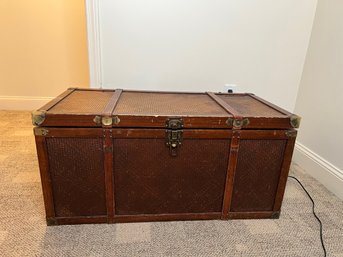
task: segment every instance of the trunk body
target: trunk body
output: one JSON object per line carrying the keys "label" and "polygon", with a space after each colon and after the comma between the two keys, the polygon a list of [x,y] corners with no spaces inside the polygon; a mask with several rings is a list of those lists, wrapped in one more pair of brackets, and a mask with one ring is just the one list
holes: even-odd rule
{"label": "trunk body", "polygon": [[87,90],[74,88],[67,91],[37,111],[33,112],[34,130],[40,169],[47,221],[49,225],[67,224],[208,219],[279,218],[280,211],[291,159],[300,118],[251,94],[189,93],[110,90]]}

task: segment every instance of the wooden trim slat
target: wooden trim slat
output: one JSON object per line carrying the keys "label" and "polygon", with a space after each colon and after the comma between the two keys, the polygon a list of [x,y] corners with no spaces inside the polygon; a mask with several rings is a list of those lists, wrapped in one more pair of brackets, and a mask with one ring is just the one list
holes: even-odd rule
{"label": "wooden trim slat", "polygon": [[[95,137],[103,137],[103,128],[68,128],[46,127],[34,127],[34,131],[42,129],[46,129],[49,133],[43,137],[81,137],[88,136]],[[132,138],[136,137],[159,138],[165,138],[165,129],[159,128],[113,128],[112,131],[113,137],[118,138]],[[183,138],[231,138],[233,131],[228,129],[183,129]],[[288,139],[287,132],[292,130],[240,130],[240,139],[284,139]]]}
{"label": "wooden trim slat", "polygon": [[[109,117],[111,120],[112,118],[112,114],[117,104],[122,93],[122,89],[117,89],[105,107],[105,108],[101,116],[104,117]],[[107,125],[102,122],[102,127],[105,128],[112,128],[114,124],[111,121],[111,123]]]}
{"label": "wooden trim slat", "polygon": [[215,94],[212,92],[206,92],[208,96],[209,96],[219,105],[231,115],[235,118],[242,118],[242,115],[235,109],[226,102],[220,98]]}
{"label": "wooden trim slat", "polygon": [[[121,121],[118,125],[114,125],[114,127],[129,128],[141,127],[142,128],[165,128],[165,124],[167,119],[176,116],[151,116],[153,115],[145,116],[121,115],[117,115]],[[188,129],[195,128],[200,128],[198,129],[205,128],[230,128],[226,123],[228,116],[211,117],[207,116],[177,116],[183,119],[184,127]]]}
{"label": "wooden trim slat", "polygon": [[72,87],[68,89],[71,89],[79,91],[99,91],[103,92],[108,91],[113,91],[113,92],[117,89],[112,89],[96,88],[86,88],[74,87]]}
{"label": "wooden trim slat", "polygon": [[228,214],[230,209],[232,197],[233,190],[233,186],[236,169],[237,162],[238,158],[239,145],[240,141],[240,136],[241,130],[236,130],[236,128],[233,132],[231,140],[230,151],[228,159],[228,163],[226,179],[225,186],[223,202],[222,213],[221,219],[228,219]]}
{"label": "wooden trim slat", "polygon": [[[181,214],[157,214],[135,215],[114,215],[114,223],[131,222],[149,222],[168,221],[191,220],[217,220],[221,219],[221,212],[215,212],[213,213],[203,213],[195,214],[191,213]],[[107,216],[82,216],[78,217],[60,217],[52,218],[56,221],[56,225],[81,224],[91,224],[108,223],[108,219]],[[274,218],[276,213],[276,219],[280,212],[268,211],[257,211],[255,212],[229,212],[229,219],[263,219]]]}
{"label": "wooden trim slat", "polygon": [[49,110],[64,99],[76,90],[75,88],[69,88],[61,94],[52,100],[50,101],[38,110],[44,111],[48,111]]}
{"label": "wooden trim slat", "polygon": [[191,94],[200,95],[204,95],[207,94],[203,92],[199,92],[181,91],[170,91],[152,90],[146,90],[124,89],[123,92],[134,93],[155,93],[160,94],[158,93],[177,94]]}
{"label": "wooden trim slat", "polygon": [[[113,138],[157,138],[164,139],[166,136],[166,129],[117,129],[113,129]],[[209,129],[188,129],[183,131],[183,139],[199,139],[203,138],[218,139],[226,139],[230,138],[232,134],[232,130],[227,130],[219,129],[221,130]]]}
{"label": "wooden trim slat", "polygon": [[103,130],[100,128],[66,128],[46,127],[34,127],[34,133],[36,134],[39,130],[43,129],[47,130],[47,135],[41,136],[36,136],[39,137],[103,137]]}
{"label": "wooden trim slat", "polygon": [[48,154],[45,138],[46,137],[39,136],[35,136],[36,146],[39,165],[41,181],[44,202],[46,215],[46,219],[55,217],[55,213],[53,196],[51,180],[49,171],[49,167]]}
{"label": "wooden trim slat", "polygon": [[287,139],[288,137],[285,133],[289,130],[241,130],[240,137],[242,139],[254,139],[258,140],[265,139]]}
{"label": "wooden trim slat", "polygon": [[[101,127],[101,124],[96,124],[94,121],[95,116],[100,115],[102,113],[96,114],[79,115],[71,114],[51,114],[47,113],[43,126],[48,127]],[[166,119],[176,116],[143,116],[121,115],[117,115],[120,120],[119,124],[113,124],[113,127],[126,128],[134,127],[151,128],[164,128],[165,126]],[[190,128],[230,128],[226,123],[227,119],[227,116],[212,117],[204,116],[177,116],[184,120],[185,127]]]}
{"label": "wooden trim slat", "polygon": [[108,223],[113,223],[114,208],[114,190],[113,185],[114,173],[113,166],[114,168],[113,161],[114,156],[113,153],[113,148],[112,129],[104,129],[103,132],[104,138],[103,142],[104,142],[103,148],[104,158],[105,183],[106,191],[106,202],[108,219]]}
{"label": "wooden trim slat", "polygon": [[278,218],[279,214],[277,211],[275,215],[275,212],[271,211],[254,211],[250,212],[229,212],[228,217],[230,219],[260,219],[275,218],[273,217]]}
{"label": "wooden trim slat", "polygon": [[96,115],[101,115],[100,113],[98,114],[82,114],[78,115],[74,114],[52,114],[48,112],[45,119],[43,124],[41,124],[45,127],[101,127],[101,124],[97,124],[93,121]]}
{"label": "wooden trim slat", "polygon": [[108,222],[107,217],[108,216],[82,216],[78,217],[57,217],[53,219],[56,221],[56,225],[61,225],[80,224],[93,224],[106,223]]}
{"label": "wooden trim slat", "polygon": [[249,119],[249,124],[245,126],[244,125],[244,129],[284,129],[293,128],[291,125],[289,117],[285,116],[284,118],[280,117],[254,117],[244,116]]}
{"label": "wooden trim slat", "polygon": [[[221,212],[215,212],[213,213],[201,213],[195,214],[191,213],[181,214],[157,214],[135,215],[114,215],[114,223],[131,222],[145,222],[168,221],[191,220],[217,220],[221,219]],[[58,217],[54,218],[56,225],[81,224],[91,224],[108,223],[107,216],[82,216],[78,217]],[[267,211],[257,211],[255,212],[229,212],[229,219],[261,219],[274,218],[276,213],[278,218],[279,212]]]}
{"label": "wooden trim slat", "polygon": [[293,114],[289,112],[284,109],[269,102],[253,94],[246,94],[248,95],[252,98],[260,102],[277,111],[287,116],[291,116]]}
{"label": "wooden trim slat", "polygon": [[104,110],[103,116],[111,116],[113,112],[114,111],[117,104],[123,91],[122,89],[116,89],[115,92],[106,106]]}
{"label": "wooden trim slat", "polygon": [[[101,124],[96,124],[94,121],[95,116],[102,114],[84,115],[51,114],[47,113],[46,118],[42,126],[47,127],[101,127]],[[113,127],[124,128],[164,128],[166,119],[174,116],[139,116],[121,115],[117,115],[121,121],[118,125],[113,124]],[[183,116],[178,116],[184,120],[185,127],[190,129],[195,128],[203,129],[206,128],[223,128],[227,129],[232,127],[225,124],[229,116],[215,117],[210,117],[206,116],[202,117],[198,116],[191,117]],[[293,128],[290,123],[289,118],[260,118],[248,117],[250,123],[243,128],[245,129],[289,129]]]}
{"label": "wooden trim slat", "polygon": [[232,93],[218,92],[213,93],[216,95],[226,95],[241,96],[245,96],[251,94],[249,93]]}
{"label": "wooden trim slat", "polygon": [[201,220],[216,219],[220,219],[221,217],[221,213],[219,212],[215,212],[211,213],[189,213],[167,214],[155,214],[133,215],[115,215],[114,218],[114,222],[138,222],[157,221],[165,221],[186,220]]}
{"label": "wooden trim slat", "polygon": [[284,195],[286,185],[288,177],[290,167],[296,139],[296,137],[289,137],[289,138],[286,145],[284,153],[284,157],[281,169],[279,181],[277,189],[276,194],[273,210],[276,211],[280,211]]}

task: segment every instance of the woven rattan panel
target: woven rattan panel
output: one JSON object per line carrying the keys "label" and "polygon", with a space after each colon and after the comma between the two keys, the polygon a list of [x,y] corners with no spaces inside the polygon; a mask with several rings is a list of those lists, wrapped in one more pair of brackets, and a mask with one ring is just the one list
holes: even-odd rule
{"label": "woven rattan panel", "polygon": [[206,94],[187,94],[159,93],[123,92],[115,111],[116,114],[147,115],[171,115],[180,116],[184,115],[201,116],[228,116],[227,112]]}
{"label": "woven rattan panel", "polygon": [[256,100],[248,95],[217,95],[225,101],[242,115],[244,116],[257,117],[285,117],[285,115],[262,103]]}
{"label": "woven rattan panel", "polygon": [[231,206],[231,211],[272,211],[279,179],[284,152],[287,140],[271,140],[257,139],[255,140],[241,140],[240,145],[237,165],[234,182],[233,194]]}
{"label": "woven rattan panel", "polygon": [[114,93],[114,91],[86,91],[78,90],[73,92],[68,96],[56,105],[49,110],[50,113],[59,114],[101,114],[104,110],[107,104]]}
{"label": "woven rattan panel", "polygon": [[49,168],[52,185],[55,210],[57,216],[63,217],[80,216],[85,216],[106,215],[105,182],[102,146],[102,138],[58,138],[47,138],[47,144],[49,160]]}
{"label": "woven rattan panel", "polygon": [[192,139],[185,139],[175,158],[170,155],[163,139],[115,139],[114,145],[115,181],[115,210],[116,214],[152,214],[175,213],[190,213],[221,212],[225,182],[230,140]]}

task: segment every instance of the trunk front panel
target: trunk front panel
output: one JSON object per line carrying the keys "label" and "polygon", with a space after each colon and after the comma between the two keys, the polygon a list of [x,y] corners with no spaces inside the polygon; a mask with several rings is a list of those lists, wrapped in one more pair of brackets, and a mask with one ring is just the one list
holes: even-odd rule
{"label": "trunk front panel", "polygon": [[177,151],[177,156],[171,156],[163,138],[119,138],[114,140],[114,151],[115,215],[151,214],[190,213],[198,213],[221,212],[224,192],[230,142],[230,138],[222,139],[198,138],[187,138],[183,140],[182,144]]}
{"label": "trunk front panel", "polygon": [[271,211],[273,208],[284,156],[284,153],[287,141],[286,139],[242,139],[239,146],[238,157],[234,181],[233,192],[231,206],[231,211],[235,212],[250,211]]}
{"label": "trunk front panel", "polygon": [[91,216],[106,215],[105,180],[103,165],[103,142],[102,138],[61,137],[48,137],[46,140],[49,162],[49,170],[52,186],[52,191],[53,195],[55,212],[57,217]]}

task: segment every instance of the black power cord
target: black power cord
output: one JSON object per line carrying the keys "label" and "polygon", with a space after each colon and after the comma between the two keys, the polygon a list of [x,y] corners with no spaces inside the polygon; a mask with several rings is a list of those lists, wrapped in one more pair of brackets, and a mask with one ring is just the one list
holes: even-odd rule
{"label": "black power cord", "polygon": [[288,176],[288,177],[293,179],[297,181],[302,188],[310,199],[312,203],[312,212],[314,216],[317,220],[319,222],[320,228],[320,237],[321,243],[324,253],[324,257],[328,256],[327,255],[326,249],[324,244],[323,235],[323,228],[321,220],[319,218],[315,212],[315,204],[313,199],[309,193],[305,188],[303,185],[296,177],[292,176]]}

